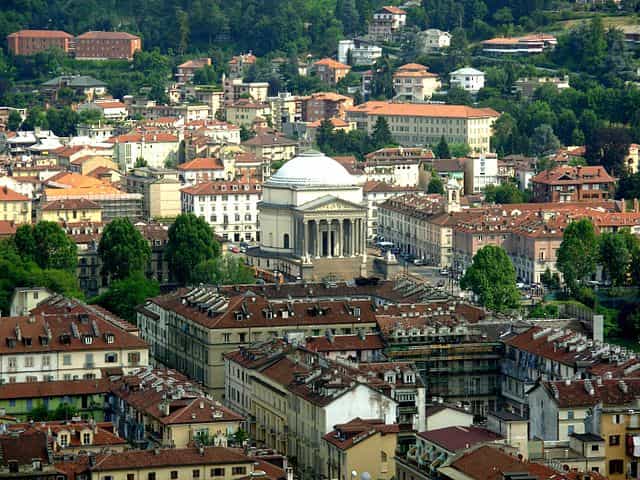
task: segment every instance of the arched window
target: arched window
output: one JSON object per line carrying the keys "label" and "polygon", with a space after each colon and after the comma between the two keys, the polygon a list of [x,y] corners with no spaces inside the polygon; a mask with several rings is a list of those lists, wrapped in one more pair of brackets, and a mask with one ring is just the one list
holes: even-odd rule
{"label": "arched window", "polygon": [[283,248],[288,249],[290,248],[290,243],[289,234],[287,233],[285,233],[283,239]]}

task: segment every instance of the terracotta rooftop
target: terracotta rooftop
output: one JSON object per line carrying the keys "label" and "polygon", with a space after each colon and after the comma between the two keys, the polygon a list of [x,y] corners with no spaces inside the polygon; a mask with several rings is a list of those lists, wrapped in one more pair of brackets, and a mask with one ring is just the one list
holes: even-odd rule
{"label": "terracotta rooftop", "polygon": [[62,38],[73,39],[73,35],[63,31],[55,30],[21,30],[10,34],[8,37],[18,37],[41,38]]}
{"label": "terracotta rooftop", "polygon": [[81,34],[76,38],[80,40],[88,39],[111,40],[128,40],[141,39],[138,36],[125,32],[97,31],[91,31]]}
{"label": "terracotta rooftop", "polygon": [[306,340],[306,348],[315,352],[341,352],[371,350],[381,350],[385,347],[380,336],[376,334],[369,334],[364,336],[354,335],[337,335],[330,338],[324,337],[311,337]]}
{"label": "terracotta rooftop", "polygon": [[383,101],[369,101],[353,107],[348,107],[345,111],[356,113],[365,113],[370,115],[391,116],[407,116],[430,117],[453,118],[485,118],[498,117],[500,113],[490,108],[477,108],[461,105],[420,104],[408,103],[398,103]]}
{"label": "terracotta rooftop", "polygon": [[548,382],[543,382],[535,388],[544,388],[557,403],[560,408],[585,407],[601,404],[605,407],[610,406],[622,406],[631,404],[636,399],[640,398],[640,378],[614,378],[612,379],[572,380]]}
{"label": "terracotta rooftop", "polygon": [[28,197],[8,188],[7,186],[2,186],[0,189],[0,202],[5,202],[18,201],[22,202],[31,200]]}
{"label": "terracotta rooftop", "polygon": [[358,417],[346,423],[334,426],[334,430],[324,435],[323,439],[341,450],[346,450],[377,434],[385,435],[390,434],[397,434],[399,431],[399,424],[385,424],[383,420],[375,419],[362,419]]}
{"label": "terracotta rooftop", "polygon": [[603,166],[579,166],[559,165],[550,170],[546,170],[535,175],[531,180],[532,183],[536,183],[552,185],[568,185],[581,184],[604,183],[612,183],[617,180],[610,176]]}
{"label": "terracotta rooftop", "polygon": [[179,139],[176,135],[166,133],[148,134],[132,133],[134,134],[127,134],[114,137],[107,139],[106,142],[111,143],[139,143],[143,142],[148,143],[177,143]]}
{"label": "terracotta rooftop", "polygon": [[380,9],[382,10],[389,13],[397,15],[406,15],[406,11],[405,11],[400,8],[393,6],[384,6]]}
{"label": "terracotta rooftop", "polygon": [[13,221],[4,220],[0,220],[0,237],[12,236],[16,233],[18,225]]}
{"label": "terracotta rooftop", "polygon": [[342,63],[330,58],[324,58],[315,62],[314,61],[314,66],[320,65],[330,67],[328,68],[335,69],[346,69],[350,70],[351,66]]}
{"label": "terracotta rooftop", "polygon": [[224,169],[223,163],[219,158],[207,157],[199,157],[187,162],[181,164],[177,166],[177,169],[182,171],[193,170],[220,170]]}
{"label": "terracotta rooftop", "polygon": [[86,379],[63,381],[33,382],[19,383],[6,383],[0,385],[0,399],[4,400],[34,398],[49,398],[59,396],[90,395],[101,394],[109,392],[109,381],[103,378],[101,379]]}
{"label": "terracotta rooftop", "polygon": [[240,194],[252,194],[261,193],[262,189],[262,183],[253,181],[249,182],[229,181],[209,181],[211,182],[201,183],[181,189],[181,192],[190,195],[217,195]]}
{"label": "terracotta rooftop", "polygon": [[418,433],[418,435],[422,438],[450,452],[456,452],[480,443],[497,442],[504,440],[502,436],[483,428],[473,426],[469,427],[453,426]]}
{"label": "terracotta rooftop", "polygon": [[88,199],[82,199],[64,199],[45,202],[40,206],[40,210],[45,211],[74,210],[99,209],[103,208],[99,204]]}

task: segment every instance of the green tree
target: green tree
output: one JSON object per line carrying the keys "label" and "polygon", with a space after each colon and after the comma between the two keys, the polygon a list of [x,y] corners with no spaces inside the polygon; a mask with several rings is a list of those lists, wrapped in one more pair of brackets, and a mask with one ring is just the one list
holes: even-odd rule
{"label": "green tree", "polygon": [[603,268],[605,275],[611,280],[612,284],[616,286],[623,285],[626,281],[631,259],[631,254],[627,247],[627,243],[622,235],[615,233],[604,233],[600,236],[599,245],[600,262]]}
{"label": "green tree", "polygon": [[76,128],[79,118],[78,114],[68,106],[66,106],[59,109],[52,108],[46,111],[47,122],[50,129],[58,136],[72,136],[76,134]]}
{"label": "green tree", "polygon": [[17,131],[19,128],[22,122],[22,118],[20,114],[15,110],[11,110],[11,111],[8,117],[7,124],[7,129],[10,131]]}
{"label": "green tree", "polygon": [[498,186],[492,185],[487,186],[484,191],[485,195],[485,201],[490,203],[503,204],[507,204],[524,203],[524,195],[513,182],[508,182]]}
{"label": "green tree", "polygon": [[553,128],[547,124],[542,124],[535,128],[531,139],[532,153],[538,156],[556,151],[561,146],[559,139],[554,133]]}
{"label": "green tree", "polygon": [[137,157],[134,166],[136,168],[147,167],[148,165],[147,161],[142,157]]}
{"label": "green tree", "polygon": [[598,242],[592,222],[586,218],[569,223],[563,234],[563,239],[558,250],[557,259],[557,268],[563,275],[563,280],[570,290],[575,294],[583,284],[587,280],[595,273],[598,256]]}
{"label": "green tree", "polygon": [[177,281],[182,284],[186,284],[192,281],[195,268],[199,263],[220,256],[220,244],[214,239],[212,230],[204,219],[191,213],[179,215],[169,229],[168,234],[168,242],[165,249],[165,256],[168,262],[170,270]]}
{"label": "green tree", "polygon": [[90,303],[97,304],[118,316],[132,323],[136,324],[136,314],[135,307],[143,303],[148,298],[158,295],[160,291],[158,282],[145,277],[141,271],[133,271],[130,276],[111,282],[107,291],[96,297],[90,300]]}
{"label": "green tree", "polygon": [[427,194],[444,194],[444,186],[442,180],[437,173],[432,173],[432,175],[427,188]]}
{"label": "green tree", "polygon": [[240,137],[242,142],[246,141],[252,138],[256,135],[255,132],[243,125],[240,128]]}
{"label": "green tree", "polygon": [[446,100],[448,104],[457,105],[473,105],[473,98],[469,92],[457,86],[454,86],[449,88],[447,92]]}
{"label": "green tree", "polygon": [[250,268],[245,265],[241,258],[230,255],[226,255],[206,260],[195,266],[193,278],[193,282],[221,285],[254,283],[255,279]]}
{"label": "green tree", "polygon": [[376,149],[385,147],[393,144],[393,137],[390,130],[387,120],[383,117],[379,116],[376,121],[372,135],[372,141]]}
{"label": "green tree", "polygon": [[501,247],[489,245],[480,249],[473,258],[472,264],[465,273],[460,282],[460,288],[465,289],[470,289],[478,296],[481,303],[487,308],[501,312],[515,308],[519,305],[520,295],[516,286],[516,275],[514,267],[506,253]]}
{"label": "green tree", "polygon": [[76,407],[65,402],[58,405],[54,411],[49,413],[49,420],[71,420],[73,417],[78,415],[78,411]]}
{"label": "green tree", "polygon": [[587,137],[585,157],[587,161],[590,165],[601,165],[610,173],[614,175],[622,175],[626,173],[626,168],[624,160],[628,152],[632,139],[631,133],[628,128],[618,127],[598,128],[591,136]]}
{"label": "green tree", "polygon": [[453,158],[461,158],[466,157],[470,154],[471,150],[470,146],[466,143],[452,143],[448,145],[450,154]]}
{"label": "green tree", "polygon": [[15,238],[15,244],[20,255],[26,259],[35,261],[41,269],[59,269],[74,272],[77,264],[77,246],[67,235],[56,222],[41,221],[34,225],[23,225],[17,230]]}
{"label": "green tree", "polygon": [[116,218],[105,226],[98,247],[98,253],[102,261],[102,273],[108,275],[113,279],[117,280],[127,278],[134,272],[143,272],[151,257],[151,250],[146,240],[134,226],[128,218]]}
{"label": "green tree", "polygon": [[47,407],[42,403],[32,408],[29,414],[29,419],[35,421],[46,421],[50,419],[50,413]]}
{"label": "green tree", "polygon": [[440,140],[434,150],[434,155],[435,153],[436,158],[442,159],[446,159],[451,158],[451,153],[450,155],[449,146],[443,134]]}

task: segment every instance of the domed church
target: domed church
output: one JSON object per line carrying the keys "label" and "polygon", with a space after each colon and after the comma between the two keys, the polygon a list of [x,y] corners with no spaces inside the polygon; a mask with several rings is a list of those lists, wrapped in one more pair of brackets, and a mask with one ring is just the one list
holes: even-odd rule
{"label": "domed church", "polygon": [[317,151],[310,150],[300,154],[287,162],[264,183],[262,201],[258,204],[261,235],[260,247],[247,250],[250,264],[272,271],[276,270],[292,278],[300,277],[304,279],[319,281],[328,278],[349,279],[366,274],[366,206],[363,200],[362,188],[351,174],[338,162]]}

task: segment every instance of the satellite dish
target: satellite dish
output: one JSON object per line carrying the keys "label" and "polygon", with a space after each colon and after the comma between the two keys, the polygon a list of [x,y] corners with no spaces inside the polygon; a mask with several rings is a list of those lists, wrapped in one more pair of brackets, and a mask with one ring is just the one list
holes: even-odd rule
{"label": "satellite dish", "polygon": [[368,472],[363,472],[361,475],[361,480],[372,480],[372,477],[370,473]]}

